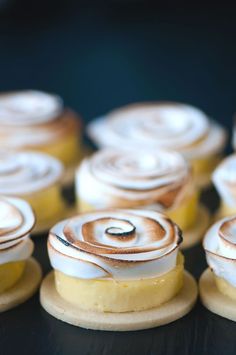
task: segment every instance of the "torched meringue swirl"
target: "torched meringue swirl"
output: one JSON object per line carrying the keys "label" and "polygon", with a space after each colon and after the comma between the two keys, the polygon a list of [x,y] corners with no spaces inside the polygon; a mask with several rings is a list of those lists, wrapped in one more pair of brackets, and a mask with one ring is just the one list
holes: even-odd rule
{"label": "torched meringue swirl", "polygon": [[137,150],[107,149],[103,149],[95,154],[91,157],[84,160],[77,172],[77,190],[79,198],[97,208],[116,207],[120,208],[129,207],[134,207],[147,205],[158,204],[161,208],[170,208],[179,203],[186,195],[186,190],[192,188],[191,175],[188,165],[180,154],[173,152],[161,150],[156,151],[155,150],[137,153]]}
{"label": "torched meringue swirl", "polygon": [[224,159],[219,165],[214,172],[212,178],[214,184],[219,194],[223,200],[228,206],[236,208],[236,154],[232,154],[232,155]]}
{"label": "torched meringue swirl", "polygon": [[72,111],[64,109],[63,102],[61,98],[55,95],[37,91],[32,91],[27,91],[12,92],[0,95],[0,143],[1,147],[23,148],[25,147],[29,148],[32,147],[52,144],[55,140],[62,139],[67,133],[75,132],[78,128],[79,124],[74,113]]}
{"label": "torched meringue swirl", "polygon": [[22,195],[32,193],[48,187],[54,183],[60,180],[63,172],[62,164],[56,159],[48,155],[34,152],[8,152],[0,150],[0,194],[9,195]]}
{"label": "torched meringue swirl", "polygon": [[191,159],[217,153],[222,150],[226,139],[226,134],[224,129],[209,119],[203,112],[196,108],[188,105],[168,102],[164,103],[135,104],[113,111],[109,114],[92,122],[88,127],[88,133],[93,140],[100,146],[131,147],[153,148],[157,149],[160,148],[177,150],[186,156],[186,158]]}
{"label": "torched meringue swirl", "polygon": [[88,279],[112,278],[115,279],[138,279],[155,277],[167,273],[176,266],[176,259],[178,251],[178,245],[182,242],[181,232],[177,226],[164,215],[154,211],[140,210],[105,210],[98,212],[93,212],[86,214],[81,214],[71,219],[65,220],[54,226],[49,233],[48,246],[49,257],[53,268],[73,277]]}
{"label": "torched meringue swirl", "polygon": [[35,223],[35,218],[32,210],[28,203],[21,199],[15,198],[0,197],[0,265],[7,263],[26,259],[32,254],[33,250],[33,245],[32,241],[28,238],[30,232],[33,228]]}
{"label": "torched meringue swirl", "polygon": [[37,91],[30,90],[26,91],[23,91],[7,93],[0,95],[0,124],[11,125],[9,126],[18,125],[20,126],[25,125],[30,125],[41,124],[52,120],[61,113],[63,106],[62,100],[57,96]]}
{"label": "torched meringue swirl", "polygon": [[214,224],[208,231],[205,236],[203,245],[205,250],[208,264],[217,276],[223,278],[235,287],[236,287],[236,216],[230,218],[228,217],[221,220]]}

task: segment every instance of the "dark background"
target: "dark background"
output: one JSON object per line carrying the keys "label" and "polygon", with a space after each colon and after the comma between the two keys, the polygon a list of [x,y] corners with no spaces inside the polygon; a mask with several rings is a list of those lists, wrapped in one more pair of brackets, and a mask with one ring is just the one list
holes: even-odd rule
{"label": "dark background", "polygon": [[[31,88],[55,92],[63,97],[66,104],[79,111],[86,121],[113,108],[130,102],[144,100],[178,100],[198,106],[220,122],[231,128],[233,114],[236,110],[235,90],[236,78],[236,15],[235,8],[224,2],[221,7],[213,2],[190,4],[182,2],[121,1],[88,1],[12,0],[8,1],[0,0],[0,91]],[[73,327],[56,320],[47,314],[40,306],[37,295],[23,305],[0,315],[0,355],[16,354],[65,355],[69,354],[88,355],[92,354],[115,355],[155,355],[159,354],[230,355],[236,354],[236,324],[210,313],[198,303],[194,310],[187,316],[170,325],[150,330],[126,333],[95,332]],[[185,252],[186,267],[198,278],[206,266],[204,255],[200,245]],[[46,252],[45,236],[36,240],[36,255],[46,273],[50,268]],[[211,193],[204,198],[212,208],[216,208],[216,196]]]}
{"label": "dark background", "polygon": [[0,91],[5,90],[32,88],[55,92],[64,98],[66,104],[79,111],[86,120],[103,113],[117,106],[140,100],[176,100],[186,102],[200,107],[213,117],[230,127],[233,114],[236,110],[235,90],[236,80],[236,27],[235,23],[236,15],[235,7],[227,3],[218,5],[213,2],[189,2],[153,1],[114,1],[33,0],[0,0],[2,7],[0,18]]}

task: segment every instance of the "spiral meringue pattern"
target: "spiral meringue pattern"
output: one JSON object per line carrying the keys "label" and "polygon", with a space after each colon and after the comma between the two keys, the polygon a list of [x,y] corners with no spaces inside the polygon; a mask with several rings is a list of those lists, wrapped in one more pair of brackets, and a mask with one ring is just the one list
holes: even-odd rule
{"label": "spiral meringue pattern", "polygon": [[236,287],[236,217],[228,217],[219,221],[212,226],[208,231],[205,236],[203,245],[205,250],[208,264],[217,276],[222,278],[229,282],[232,286]]}
{"label": "spiral meringue pattern", "polygon": [[190,181],[191,174],[188,166],[182,156],[177,153],[162,150],[141,152],[137,155],[137,151],[132,150],[112,149],[104,149],[95,154],[91,157],[84,160],[77,172],[76,184],[78,197],[97,208],[114,207],[134,207],[153,204],[160,204],[160,209],[173,207],[174,205],[179,203],[186,194],[186,189],[190,189],[192,185]]}
{"label": "spiral meringue pattern", "polygon": [[191,159],[202,157],[220,152],[222,150],[226,140],[226,134],[224,129],[209,119],[203,112],[196,108],[185,104],[171,103],[165,103],[135,104],[113,111],[109,114],[91,123],[88,128],[88,133],[94,142],[100,146],[110,146],[121,147],[119,146],[150,148],[160,148],[177,150],[183,154],[186,158]]}
{"label": "spiral meringue pattern", "polygon": [[236,208],[236,154],[232,154],[232,155],[224,159],[221,164],[217,167],[213,174],[212,179],[215,186],[218,192],[222,199],[229,207]]}
{"label": "spiral meringue pattern", "polygon": [[33,228],[35,223],[35,218],[31,208],[28,203],[21,199],[15,198],[0,197],[0,265],[3,264],[15,261],[24,260],[28,258],[32,254],[33,250],[33,245],[32,241],[28,238],[30,232]]}
{"label": "spiral meringue pattern", "polygon": [[49,155],[33,152],[7,152],[0,149],[0,194],[11,195],[23,195],[38,191],[48,187],[60,180],[63,172],[63,168],[60,162]]}
{"label": "spiral meringue pattern", "polygon": [[176,259],[178,251],[178,247],[182,240],[181,232],[177,226],[165,216],[157,212],[142,210],[110,210],[85,214],[81,214],[71,219],[65,220],[59,223],[52,228],[49,234],[48,245],[48,249],[50,261],[54,269],[58,270],[67,275],[84,279],[99,279],[103,278],[114,279],[138,279],[154,277],[167,273],[176,266]]}

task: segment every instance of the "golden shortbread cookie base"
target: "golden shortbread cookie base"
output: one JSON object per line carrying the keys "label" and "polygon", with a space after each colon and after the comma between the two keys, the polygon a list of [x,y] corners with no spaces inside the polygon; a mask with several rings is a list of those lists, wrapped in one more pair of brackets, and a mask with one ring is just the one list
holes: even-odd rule
{"label": "golden shortbread cookie base", "polygon": [[0,295],[0,313],[6,311],[19,305],[29,299],[37,290],[39,286],[40,282],[42,278],[42,273],[41,268],[38,262],[33,258],[29,258],[26,262],[25,270],[22,276],[16,284],[11,288],[6,291]]}
{"label": "golden shortbread cookie base", "polygon": [[216,314],[233,321],[236,321],[236,302],[219,291],[215,283],[214,276],[210,269],[211,268],[207,268],[200,277],[199,286],[200,297],[203,304],[207,309]]}
{"label": "golden shortbread cookie base", "polygon": [[208,210],[204,205],[200,204],[199,207],[198,215],[196,219],[196,225],[192,228],[188,230],[183,232],[183,241],[181,245],[180,244],[180,249],[187,249],[199,243],[202,239],[204,234],[210,223],[210,214]]}
{"label": "golden shortbread cookie base", "polygon": [[170,323],[186,315],[194,306],[198,294],[196,281],[186,270],[184,273],[184,285],[180,292],[173,299],[159,307],[144,311],[136,312],[114,313],[103,313],[87,311],[82,310],[78,307],[68,302],[61,297],[56,290],[54,279],[54,273],[52,270],[45,278],[42,283],[40,291],[40,301],[43,308],[50,314],[56,318],[72,325],[88,329],[114,331],[131,331],[151,328]]}

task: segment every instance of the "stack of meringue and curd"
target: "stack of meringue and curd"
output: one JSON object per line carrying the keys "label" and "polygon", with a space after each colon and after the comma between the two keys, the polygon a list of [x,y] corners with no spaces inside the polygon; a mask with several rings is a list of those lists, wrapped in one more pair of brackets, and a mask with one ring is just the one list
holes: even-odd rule
{"label": "stack of meringue and curd", "polygon": [[171,102],[156,102],[152,103],[134,104],[117,109],[100,118],[93,121],[88,127],[88,134],[98,147],[129,147],[139,149],[153,149],[158,150],[161,148],[175,150],[181,153],[190,163],[193,169],[194,177],[197,186],[202,187],[208,186],[211,180],[211,173],[221,158],[222,153],[226,143],[227,136],[225,131],[222,127],[207,116],[200,110],[189,105]]}
{"label": "stack of meringue and curd", "polygon": [[86,328],[113,330],[127,330],[144,329],[168,323],[181,317],[189,311],[196,300],[197,292],[195,281],[188,273],[184,271],[183,257],[179,251],[179,246],[182,240],[181,232],[177,225],[164,215],[154,211],[144,210],[111,210],[113,209],[81,214],[75,217],[61,222],[54,226],[49,233],[48,246],[49,257],[54,270],[45,279],[41,288],[41,304],[52,315],[66,322]]}

